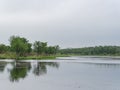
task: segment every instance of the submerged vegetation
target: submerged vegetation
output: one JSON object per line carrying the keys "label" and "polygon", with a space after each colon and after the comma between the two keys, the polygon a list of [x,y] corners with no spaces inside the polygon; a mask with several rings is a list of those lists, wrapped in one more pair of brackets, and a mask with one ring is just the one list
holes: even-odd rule
{"label": "submerged vegetation", "polygon": [[54,46],[48,46],[47,42],[35,41],[33,44],[28,41],[30,40],[25,39],[27,38],[16,36],[11,36],[9,40],[10,44],[11,45],[6,46],[8,45],[0,44],[0,58],[3,59],[54,59],[56,54],[57,54],[58,50],[59,50],[59,46],[58,45]]}

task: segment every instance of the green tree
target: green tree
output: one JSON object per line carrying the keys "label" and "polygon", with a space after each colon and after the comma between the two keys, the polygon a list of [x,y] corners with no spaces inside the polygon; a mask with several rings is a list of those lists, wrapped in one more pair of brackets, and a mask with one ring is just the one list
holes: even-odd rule
{"label": "green tree", "polygon": [[77,48],[63,49],[62,49],[58,51],[62,54],[72,54],[85,55],[120,55],[120,46],[98,46],[94,47],[89,47],[81,48]]}
{"label": "green tree", "polygon": [[11,38],[10,36],[10,41],[11,51],[15,52],[18,57],[21,56],[25,56],[26,53],[30,53],[32,49],[31,48],[32,45],[31,45],[27,39],[22,37],[22,38],[18,36],[12,36]]}
{"label": "green tree", "polygon": [[45,42],[35,41],[33,45],[34,50],[38,55],[41,54],[45,53],[47,46],[47,42]]}
{"label": "green tree", "polygon": [[55,55],[57,53],[58,53],[59,48],[58,44],[57,46],[50,46],[46,48],[46,54],[50,54],[48,55],[53,54]]}
{"label": "green tree", "polygon": [[3,44],[0,44],[0,53],[4,53],[10,51],[10,47]]}

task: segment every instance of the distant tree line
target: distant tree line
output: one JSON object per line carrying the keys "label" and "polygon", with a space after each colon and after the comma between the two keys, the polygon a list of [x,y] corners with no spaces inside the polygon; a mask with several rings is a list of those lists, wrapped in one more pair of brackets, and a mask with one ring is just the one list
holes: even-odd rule
{"label": "distant tree line", "polygon": [[120,55],[120,46],[94,46],[96,47],[91,47],[79,48],[75,48],[61,49],[59,52],[62,54],[70,54],[83,55]]}
{"label": "distant tree line", "polygon": [[54,55],[58,52],[59,48],[59,46],[58,45],[54,46],[48,46],[47,42],[35,41],[33,44],[29,42],[30,41],[26,39],[26,38],[18,36],[11,36],[9,40],[10,44],[11,45],[0,44],[0,54],[9,53],[7,52],[15,53],[18,57],[21,56],[26,56],[31,54],[40,55]]}

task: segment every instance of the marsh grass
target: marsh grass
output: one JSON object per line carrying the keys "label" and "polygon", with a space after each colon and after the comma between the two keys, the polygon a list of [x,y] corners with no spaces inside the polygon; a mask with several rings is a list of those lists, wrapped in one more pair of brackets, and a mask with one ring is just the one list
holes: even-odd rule
{"label": "marsh grass", "polygon": [[11,53],[7,52],[9,53],[0,54],[0,59],[9,59],[22,60],[31,60],[29,59],[35,60],[33,59],[38,60],[45,59],[43,60],[50,59],[56,59],[56,56],[54,55],[32,55],[22,56],[18,57],[15,53]]}

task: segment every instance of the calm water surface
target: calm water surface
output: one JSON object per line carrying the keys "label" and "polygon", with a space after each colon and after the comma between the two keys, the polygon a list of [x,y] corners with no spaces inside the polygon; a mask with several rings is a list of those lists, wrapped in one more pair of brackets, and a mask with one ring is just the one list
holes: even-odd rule
{"label": "calm water surface", "polygon": [[108,58],[97,58],[73,57],[69,57],[63,58],[60,57],[56,59],[58,60],[34,61],[36,60],[19,61],[15,62],[14,60],[1,60],[0,63],[0,90],[120,90],[120,59]]}

